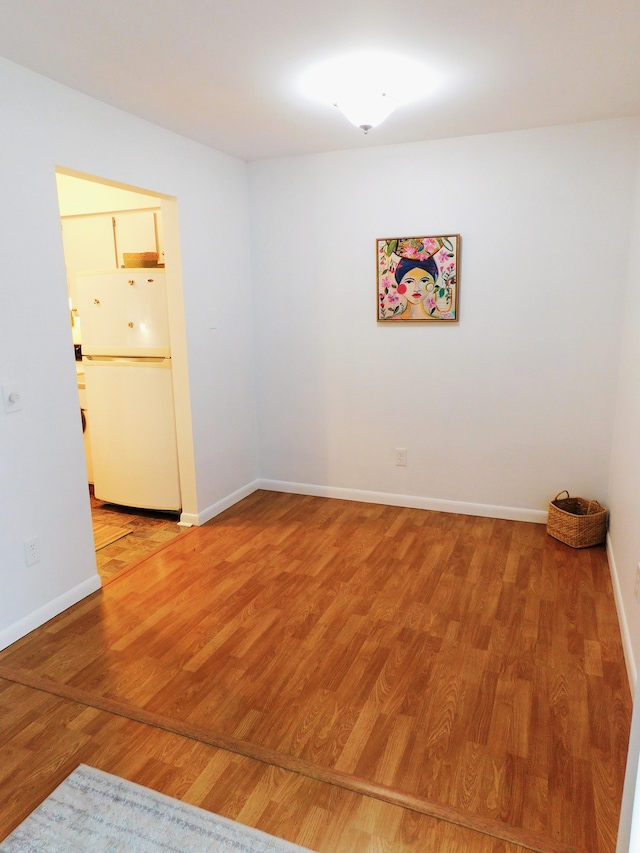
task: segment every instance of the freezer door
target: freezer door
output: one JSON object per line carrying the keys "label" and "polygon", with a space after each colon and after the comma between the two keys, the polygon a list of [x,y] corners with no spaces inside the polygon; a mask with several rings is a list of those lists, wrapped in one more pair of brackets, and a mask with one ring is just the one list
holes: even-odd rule
{"label": "freezer door", "polygon": [[151,268],[147,270],[124,270],[115,272],[82,274],[77,277],[77,289],[78,311],[81,322],[83,355],[100,355],[133,356],[141,355],[167,357],[171,355],[165,276],[164,271]]}
{"label": "freezer door", "polygon": [[133,507],[178,511],[181,505],[171,366],[171,359],[152,359],[98,358],[84,357],[87,404],[91,419],[91,447],[95,496],[104,501]]}

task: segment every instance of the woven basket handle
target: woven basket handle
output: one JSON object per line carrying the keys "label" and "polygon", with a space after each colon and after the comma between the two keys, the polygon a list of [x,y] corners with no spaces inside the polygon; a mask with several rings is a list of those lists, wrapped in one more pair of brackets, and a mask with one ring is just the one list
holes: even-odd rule
{"label": "woven basket handle", "polygon": [[555,500],[557,501],[561,494],[566,493],[568,499],[570,498],[570,494],[569,493],[566,489],[557,494]]}

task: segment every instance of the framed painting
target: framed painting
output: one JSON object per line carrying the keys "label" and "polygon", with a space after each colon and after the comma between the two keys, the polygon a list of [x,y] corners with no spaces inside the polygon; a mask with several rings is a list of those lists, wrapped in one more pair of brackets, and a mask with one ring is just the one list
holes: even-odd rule
{"label": "framed painting", "polygon": [[377,322],[424,322],[433,323],[456,322],[458,318],[459,262],[460,235],[440,235],[436,236],[404,237],[377,240]]}

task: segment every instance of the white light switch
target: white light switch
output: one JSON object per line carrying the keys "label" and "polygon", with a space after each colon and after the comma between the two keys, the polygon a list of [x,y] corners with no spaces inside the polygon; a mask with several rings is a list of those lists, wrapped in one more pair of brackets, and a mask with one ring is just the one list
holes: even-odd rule
{"label": "white light switch", "polygon": [[2,386],[2,394],[5,410],[8,413],[18,411],[22,409],[22,403],[19,389],[16,383],[13,383]]}

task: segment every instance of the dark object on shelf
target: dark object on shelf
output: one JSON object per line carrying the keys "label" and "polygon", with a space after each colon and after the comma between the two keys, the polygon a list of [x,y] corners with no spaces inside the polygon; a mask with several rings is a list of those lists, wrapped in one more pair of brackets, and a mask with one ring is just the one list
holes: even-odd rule
{"label": "dark object on shelf", "polygon": [[[584,548],[600,544],[606,539],[607,523],[607,510],[596,501],[577,497],[572,498],[567,490],[562,490],[549,505],[549,513],[547,525],[547,534],[574,548]],[[561,498],[562,494],[566,494],[566,498]]]}

